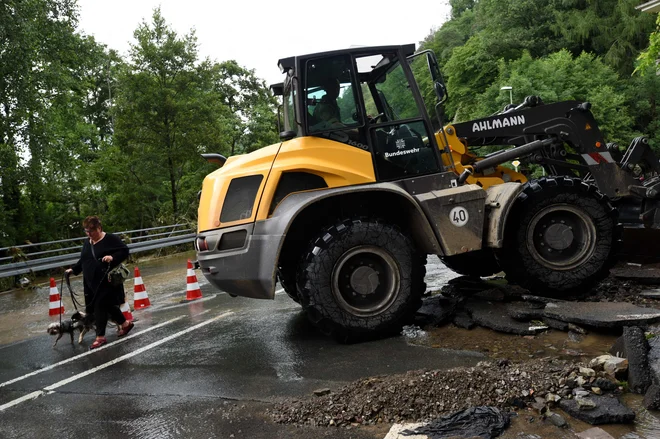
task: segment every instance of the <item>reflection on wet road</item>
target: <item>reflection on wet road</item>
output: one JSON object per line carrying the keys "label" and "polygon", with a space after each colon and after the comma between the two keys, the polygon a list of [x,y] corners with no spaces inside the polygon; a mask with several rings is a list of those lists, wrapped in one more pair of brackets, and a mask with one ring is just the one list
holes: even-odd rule
{"label": "reflection on wet road", "polygon": [[[84,419],[100,415],[119,432],[135,437],[135,425],[126,425],[124,419],[137,417],[150,433],[144,437],[165,435],[173,429],[184,429],[184,421],[190,414],[178,404],[169,410],[163,402],[175,398],[187,400],[194,406],[202,398],[212,398],[214,407],[230,401],[274,401],[283,397],[308,395],[319,387],[337,388],[362,377],[402,372],[420,368],[448,368],[463,365],[473,365],[485,357],[480,353],[414,346],[401,337],[353,345],[341,345],[319,333],[309,325],[299,306],[280,290],[273,301],[230,297],[212,288],[202,276],[197,276],[204,298],[191,302],[186,301],[186,261],[194,254],[186,254],[140,263],[139,267],[152,307],[133,312],[137,327],[127,338],[117,340],[113,330],[108,333],[109,344],[98,351],[87,351],[94,334],[88,334],[83,345],[71,345],[65,337],[52,349],[53,338],[44,333],[46,326],[59,317],[48,317],[48,286],[0,295],[0,414],[3,418],[0,437],[18,432],[27,437],[50,436],[74,437],[70,432],[87,429]],[[454,274],[431,267],[428,280],[431,288],[435,284],[439,287]],[[67,318],[74,310],[71,301],[64,293],[63,300]],[[123,400],[123,407],[108,409],[108,398]],[[59,418],[69,419],[66,428],[52,427]],[[80,418],[77,404],[88,406],[89,414]],[[128,303],[132,304],[132,282],[126,282]],[[155,406],[167,411],[167,416],[153,414]],[[72,284],[74,291],[83,291],[77,277]],[[180,423],[157,424],[165,419],[179,419]],[[31,422],[36,415],[45,422]],[[136,412],[127,415],[128,408]]]}
{"label": "reflection on wet road", "polygon": [[[140,269],[152,306],[132,313],[137,320],[135,331],[120,340],[110,331],[107,345],[95,353],[87,350],[94,336],[89,333],[83,345],[72,345],[64,337],[53,350],[53,338],[45,334],[46,325],[57,318],[48,317],[48,287],[0,294],[0,437],[95,437],[97,426],[106,426],[103,437],[247,437],[317,437],[266,422],[264,412],[270,403],[285,397],[306,397],[319,388],[336,389],[356,379],[417,369],[442,369],[473,365],[486,358],[519,354],[519,358],[553,355],[594,354],[612,341],[598,336],[579,341],[567,340],[564,332],[554,332],[534,338],[504,335],[483,329],[468,331],[450,326],[429,330],[423,338],[398,337],[351,345],[338,344],[311,327],[301,309],[279,287],[274,301],[231,297],[212,288],[197,271],[203,299],[186,302],[186,260],[195,256],[191,253],[140,263]],[[619,437],[633,430],[639,439],[651,439],[659,432],[657,417],[641,409],[639,398],[630,397],[630,406],[636,408],[641,420],[635,431],[627,425],[610,431]],[[427,290],[437,291],[454,275],[433,256],[427,266]],[[362,430],[342,437],[367,438],[384,436]],[[126,282],[127,297],[132,306],[132,282]],[[73,310],[71,300],[64,296],[67,317]],[[73,282],[74,291],[83,291],[79,278]],[[96,426],[91,436],[90,425]]]}

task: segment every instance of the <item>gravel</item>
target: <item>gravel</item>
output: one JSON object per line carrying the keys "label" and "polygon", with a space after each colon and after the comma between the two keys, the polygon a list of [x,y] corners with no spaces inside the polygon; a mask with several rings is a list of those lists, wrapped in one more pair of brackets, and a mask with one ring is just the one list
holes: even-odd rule
{"label": "gravel", "polygon": [[426,422],[448,413],[478,405],[489,405],[513,410],[523,408],[535,402],[536,397],[544,398],[550,393],[559,392],[566,387],[561,385],[569,374],[579,370],[581,364],[557,359],[545,358],[514,364],[506,360],[481,362],[474,367],[464,367],[447,370],[419,370],[396,375],[371,377],[354,382],[328,395],[317,397],[311,396],[303,400],[293,399],[276,404],[271,413],[272,418],[278,423],[319,426],[351,426],[406,422]]}
{"label": "gravel", "polygon": [[[571,398],[569,385],[584,363],[550,357],[521,362],[514,363],[507,360],[488,360],[470,368],[464,367],[446,370],[420,370],[394,375],[370,377],[352,383],[323,396],[312,395],[304,399],[289,399],[275,405],[269,415],[278,423],[301,425],[351,427],[384,423],[419,422],[428,422],[440,416],[479,405],[488,405],[510,410],[518,410],[534,406],[538,409],[540,403],[544,412],[562,398]],[[648,290],[649,286],[626,280],[609,277],[585,295],[574,300],[601,302],[626,302],[641,306],[660,308],[660,301],[637,296],[641,291]],[[443,289],[444,297],[460,296],[460,291],[455,291],[460,283],[455,281]],[[514,287],[503,288],[515,296],[522,296],[527,291]]]}

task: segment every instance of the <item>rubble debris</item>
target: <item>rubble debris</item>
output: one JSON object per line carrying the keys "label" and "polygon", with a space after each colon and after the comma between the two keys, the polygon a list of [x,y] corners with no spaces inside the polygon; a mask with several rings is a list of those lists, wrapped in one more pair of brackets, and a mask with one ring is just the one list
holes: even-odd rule
{"label": "rubble debris", "polygon": [[451,321],[456,313],[457,308],[460,304],[460,300],[448,298],[441,295],[434,295],[424,300],[422,307],[417,311],[416,322],[422,326],[427,325],[440,326]]}
{"label": "rubble debris", "polygon": [[427,332],[423,330],[418,326],[414,325],[403,326],[401,333],[404,337],[411,339],[415,339],[424,338],[428,336]]}
{"label": "rubble debris", "polygon": [[509,314],[509,308],[508,304],[496,303],[473,300],[468,300],[465,305],[466,309],[470,313],[472,318],[478,325],[501,332],[519,335],[533,335],[537,333],[539,329],[530,329],[531,324],[518,321],[512,318]]}
{"label": "rubble debris", "polygon": [[322,388],[324,389],[318,389],[313,391],[313,394],[317,396],[322,396],[327,395],[331,393],[331,389],[327,388]]}
{"label": "rubble debris", "polygon": [[560,380],[579,367],[579,363],[558,359],[541,358],[518,363],[503,361],[494,362],[484,361],[473,367],[461,367],[449,370],[420,370],[394,375],[371,377],[351,383],[324,396],[307,398],[303,400],[292,399],[276,404],[271,414],[275,422],[304,425],[345,427],[352,424],[367,425],[386,423],[421,422],[478,405],[486,405],[505,409],[510,408],[510,402],[517,398],[525,406],[533,402],[535,397],[545,398],[548,393],[554,393],[560,389]]}
{"label": "rubble debris", "polygon": [[476,323],[472,319],[465,311],[461,311],[456,313],[453,320],[453,324],[461,328],[467,329],[471,329],[475,327]]}
{"label": "rubble debris", "polygon": [[628,384],[631,391],[643,395],[651,384],[651,376],[648,361],[648,344],[645,337],[644,331],[638,327],[634,326],[632,327],[624,327],[623,335],[624,343],[624,349],[626,353],[628,362]]}
{"label": "rubble debris", "polygon": [[563,332],[568,331],[568,323],[558,320],[552,318],[544,317],[543,316],[543,320],[550,328],[558,330],[563,331]]}
{"label": "rubble debris", "polygon": [[615,396],[601,396],[593,395],[589,397],[597,407],[589,410],[581,410],[576,399],[564,399],[559,402],[559,405],[565,412],[578,419],[593,425],[616,423],[633,423],[635,416],[634,411],[623,405]]}
{"label": "rubble debris", "polygon": [[560,428],[567,428],[568,424],[566,420],[560,415],[556,413],[552,412],[545,418],[554,425]]}
{"label": "rubble debris", "polygon": [[643,405],[646,409],[653,410],[660,410],[660,385],[656,384],[652,384],[648,389],[644,397],[643,401]]}
{"label": "rubble debris", "polygon": [[516,320],[522,321],[539,320],[543,319],[543,312],[545,305],[540,303],[528,302],[513,302],[507,306],[507,311],[510,317]]}
{"label": "rubble debris", "polygon": [[655,285],[660,284],[660,269],[627,265],[623,265],[612,268],[610,272],[612,276],[618,279],[633,281],[640,284]]}
{"label": "rubble debris", "polygon": [[648,339],[649,350],[648,353],[648,360],[650,371],[652,376],[652,380],[656,383],[660,384],[660,337],[654,336]]}
{"label": "rubble debris", "polygon": [[410,436],[414,435],[425,434],[431,438],[442,438],[455,436],[462,437],[490,439],[499,436],[509,425],[510,420],[508,413],[502,411],[495,407],[483,406],[469,408],[465,410],[456,412],[432,421],[425,425],[413,429],[405,430],[400,433],[404,436]]}
{"label": "rubble debris", "polygon": [[625,326],[643,326],[660,321],[660,310],[641,307],[627,303],[595,302],[569,302],[557,303],[553,302],[547,304],[543,316],[564,322],[601,328],[622,328]]}

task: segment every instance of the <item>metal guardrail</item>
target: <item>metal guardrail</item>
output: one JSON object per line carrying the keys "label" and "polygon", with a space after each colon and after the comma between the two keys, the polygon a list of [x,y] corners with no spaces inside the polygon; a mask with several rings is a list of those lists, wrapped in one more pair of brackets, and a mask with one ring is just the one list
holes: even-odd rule
{"label": "metal guardrail", "polygon": [[[68,266],[78,261],[82,245],[70,247],[59,249],[52,249],[23,254],[29,260],[6,263],[1,262],[13,259],[12,256],[0,258],[0,274],[0,278],[14,276]],[[131,254],[194,242],[196,234],[189,228],[179,229],[187,225],[175,225],[165,226],[114,233],[119,236],[165,229],[174,229],[167,232],[129,237],[131,242],[127,245]],[[75,241],[82,241],[87,237],[76,238],[10,247],[0,248],[0,253],[14,248],[25,249],[33,247],[39,249],[45,246]],[[42,256],[46,254],[57,253],[67,252],[66,254],[30,259],[36,256]],[[69,250],[78,250],[73,253]],[[170,235],[165,237],[162,235]]]}

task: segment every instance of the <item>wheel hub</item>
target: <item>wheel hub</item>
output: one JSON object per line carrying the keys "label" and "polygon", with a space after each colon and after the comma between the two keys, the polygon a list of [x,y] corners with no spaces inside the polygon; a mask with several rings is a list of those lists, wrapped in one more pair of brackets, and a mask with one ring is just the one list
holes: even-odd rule
{"label": "wheel hub", "polygon": [[553,224],[546,229],[544,239],[547,243],[549,247],[555,250],[565,250],[573,243],[574,235],[571,228],[564,224]]}
{"label": "wheel hub", "polygon": [[352,274],[350,278],[350,284],[353,290],[360,294],[365,295],[371,294],[375,292],[379,284],[378,273],[373,268],[365,266],[359,266]]}
{"label": "wheel hub", "polygon": [[389,252],[379,247],[367,245],[352,248],[344,253],[335,263],[332,275],[332,293],[339,306],[345,311],[357,316],[364,317],[377,315],[389,308],[396,299],[400,288],[400,272],[398,264]]}
{"label": "wheel hub", "polygon": [[567,204],[553,204],[538,211],[531,220],[526,233],[527,247],[532,257],[547,267],[556,270],[572,270],[589,259],[595,250],[596,242],[596,229],[592,218],[583,210],[576,206]]}

